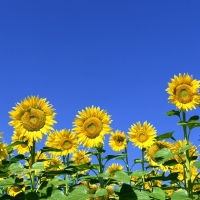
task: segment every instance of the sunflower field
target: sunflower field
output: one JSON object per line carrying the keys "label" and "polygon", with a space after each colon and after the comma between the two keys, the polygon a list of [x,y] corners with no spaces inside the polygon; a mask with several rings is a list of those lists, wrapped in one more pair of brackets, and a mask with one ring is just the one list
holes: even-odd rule
{"label": "sunflower field", "polygon": [[[176,140],[173,135],[172,131],[158,136],[155,127],[147,121],[143,122],[138,121],[130,126],[128,133],[118,130],[113,131],[111,124],[112,120],[110,115],[106,111],[94,106],[88,107],[78,112],[74,120],[72,129],[54,130],[55,118],[56,114],[52,105],[43,98],[36,96],[29,96],[22,101],[16,104],[9,113],[11,120],[8,125],[13,126],[12,144],[7,144],[3,142],[3,133],[1,133],[0,150],[0,199],[7,200],[38,200],[42,199],[55,200],[169,200],[200,200],[200,161],[198,161],[198,146],[194,146],[190,141],[190,135],[193,129],[200,127],[199,116],[195,115],[187,119],[187,112],[200,106],[200,96],[199,92],[200,84],[200,80],[193,79],[189,74],[180,74],[172,79],[168,84],[166,91],[169,95],[168,101],[176,106],[173,110],[166,112],[166,116],[173,116],[177,118],[178,125],[182,127],[182,140]],[[128,145],[131,145],[141,150],[141,159],[134,159],[134,163],[129,163],[129,158]],[[44,138],[44,135],[48,135],[44,147],[36,151],[36,144]],[[112,155],[108,155],[104,146],[106,142],[116,154]],[[138,165],[138,170],[132,172],[132,165]],[[105,141],[105,133],[110,135],[109,141]],[[95,158],[96,162],[92,162],[91,158]],[[118,161],[125,163],[122,166]]]}

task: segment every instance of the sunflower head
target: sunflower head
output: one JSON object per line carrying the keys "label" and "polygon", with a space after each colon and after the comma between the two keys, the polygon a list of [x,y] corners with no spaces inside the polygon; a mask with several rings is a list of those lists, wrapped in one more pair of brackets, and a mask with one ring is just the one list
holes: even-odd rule
{"label": "sunflower head", "polygon": [[8,152],[6,148],[7,146],[7,144],[5,144],[2,142],[0,142],[0,165],[2,162],[2,160],[6,159],[8,155]]}
{"label": "sunflower head", "polygon": [[71,160],[75,163],[73,164],[80,165],[90,162],[91,158],[89,156],[88,151],[84,150],[77,150],[72,156]]}
{"label": "sunflower head", "polygon": [[64,129],[60,131],[56,130],[57,131],[53,132],[47,137],[46,146],[59,149],[63,151],[60,152],[50,152],[51,154],[58,155],[67,155],[72,153],[76,151],[78,147],[78,142],[75,134],[69,130]]}
{"label": "sunflower head", "polygon": [[107,170],[105,171],[108,172],[109,172],[111,177],[113,177],[116,171],[123,171],[123,166],[117,163],[113,163],[112,165],[108,166]]}
{"label": "sunflower head", "polygon": [[124,150],[127,144],[126,141],[126,137],[125,133],[118,130],[115,131],[117,132],[112,132],[110,137],[109,144],[111,147],[113,151],[119,151]]}
{"label": "sunflower head", "polygon": [[8,193],[9,195],[14,197],[15,196],[19,193],[24,192],[25,191],[25,187],[20,188],[22,187],[19,186],[17,185],[9,187],[8,188]]}
{"label": "sunflower head", "polygon": [[188,109],[192,110],[193,107],[195,109],[198,104],[199,106],[199,102],[200,96],[198,93],[198,91],[200,87],[200,81],[195,79],[193,79],[193,77],[187,74],[179,74],[179,76],[174,76],[174,77],[168,85],[169,86],[166,90],[169,95],[170,95],[168,99],[171,103],[176,105],[177,108],[183,111],[188,111]]}
{"label": "sunflower head", "polygon": [[137,124],[132,125],[130,129],[128,130],[131,132],[128,132],[130,140],[130,141],[134,143],[134,145],[139,147],[140,149],[145,148],[152,145],[155,141],[156,133],[155,127],[154,129],[152,125],[151,125],[145,121],[142,126],[140,122],[135,123]]}
{"label": "sunflower head", "polygon": [[47,102],[45,98],[39,98],[39,96],[32,96],[19,103],[17,103],[13,110],[9,112],[11,120],[13,121],[10,121],[9,125],[13,126],[17,132],[18,131],[20,133],[23,138],[23,136],[25,137],[29,140],[33,141],[33,140],[37,141],[42,139],[44,134],[49,133],[51,129],[52,131],[53,129],[52,125],[53,126],[56,122],[54,119],[55,115],[56,115],[52,106]]}
{"label": "sunflower head", "polygon": [[78,141],[88,148],[93,147],[99,147],[103,142],[104,136],[105,134],[109,134],[111,130],[111,127],[109,126],[111,122],[110,117],[105,110],[101,110],[99,109],[101,108],[92,106],[93,107],[86,107],[86,109],[78,112],[80,114],[75,116],[77,117],[73,123],[74,127],[73,130],[78,136]]}

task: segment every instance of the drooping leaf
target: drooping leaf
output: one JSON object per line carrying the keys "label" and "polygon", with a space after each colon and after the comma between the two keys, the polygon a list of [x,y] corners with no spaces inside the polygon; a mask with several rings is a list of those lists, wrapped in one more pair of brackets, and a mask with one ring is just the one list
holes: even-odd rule
{"label": "drooping leaf", "polygon": [[172,110],[164,113],[167,114],[169,116],[176,116],[180,117],[180,111]]}
{"label": "drooping leaf", "polygon": [[170,132],[168,132],[160,135],[154,138],[158,141],[170,138],[173,139],[174,139],[172,135],[173,135],[174,131]]}
{"label": "drooping leaf", "polygon": [[8,167],[8,171],[9,170],[14,173],[19,174],[23,172],[24,168],[24,166],[20,163],[13,163]]}

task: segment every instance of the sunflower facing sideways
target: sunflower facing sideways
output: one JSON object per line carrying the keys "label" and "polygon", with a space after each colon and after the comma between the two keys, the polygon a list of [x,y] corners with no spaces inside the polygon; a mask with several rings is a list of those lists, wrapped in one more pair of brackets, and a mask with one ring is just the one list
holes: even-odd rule
{"label": "sunflower facing sideways", "polygon": [[118,130],[114,131],[116,132],[112,132],[110,137],[109,144],[113,151],[120,151],[125,149],[127,144],[126,141],[126,137],[125,133]]}
{"label": "sunflower facing sideways", "polygon": [[61,131],[55,130],[57,131],[53,132],[47,137],[46,146],[62,150],[61,152],[50,152],[51,154],[58,155],[66,156],[66,155],[74,153],[77,150],[78,146],[78,142],[75,134],[69,130],[63,129]]}
{"label": "sunflower facing sideways", "polygon": [[148,123],[145,121],[142,126],[140,122],[135,123],[137,124],[132,125],[130,129],[128,130],[131,132],[128,132],[129,134],[130,141],[134,143],[134,145],[139,147],[140,149],[145,148],[152,145],[155,141],[156,133],[156,131],[153,126]]}
{"label": "sunflower facing sideways", "polygon": [[99,147],[99,145],[103,143],[104,136],[105,134],[109,134],[111,132],[111,128],[109,125],[111,122],[110,117],[105,110],[100,110],[100,107],[95,108],[97,107],[91,106],[93,107],[86,107],[86,109],[78,112],[80,114],[75,116],[77,117],[73,123],[74,127],[73,130],[78,136],[78,141],[88,148],[95,147]]}
{"label": "sunflower facing sideways", "polygon": [[188,111],[188,109],[192,110],[193,107],[195,109],[198,104],[199,106],[199,102],[200,96],[198,93],[198,91],[200,87],[200,81],[195,79],[193,79],[193,77],[187,74],[179,74],[179,76],[174,76],[174,79],[171,79],[172,82],[167,84],[169,86],[166,90],[169,95],[170,95],[168,99],[171,103],[176,105],[177,108],[183,111]]}
{"label": "sunflower facing sideways", "polygon": [[54,119],[56,113],[52,111],[54,111],[53,107],[47,101],[46,103],[46,98],[39,98],[39,96],[33,96],[26,98],[21,103],[17,103],[13,110],[9,112],[11,120],[9,123],[9,125],[14,127],[16,131],[20,133],[23,138],[23,135],[25,140],[33,141],[38,141],[42,139],[43,138],[43,134],[46,134],[53,130],[53,126],[56,122]]}

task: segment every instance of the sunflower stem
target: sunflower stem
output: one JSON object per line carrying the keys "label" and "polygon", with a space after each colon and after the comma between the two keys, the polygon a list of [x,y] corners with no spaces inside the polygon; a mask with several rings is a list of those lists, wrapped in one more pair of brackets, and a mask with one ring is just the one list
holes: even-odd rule
{"label": "sunflower stem", "polygon": [[[145,148],[142,148],[142,171],[144,171],[144,156]],[[145,176],[142,176],[143,184],[143,190],[145,190]]]}
{"label": "sunflower stem", "polygon": [[[97,148],[98,152],[97,156],[99,164],[99,173],[102,174],[103,172],[102,158],[101,155],[101,149]],[[100,183],[100,187],[103,188],[104,188],[104,186],[103,177],[98,177]],[[105,200],[104,196],[102,196],[102,200]]]}
{"label": "sunflower stem", "polygon": [[[130,171],[129,167],[128,158],[128,154],[127,147],[125,147],[125,151],[126,157],[125,156],[126,160],[126,167],[128,174],[128,176]],[[127,144],[128,144],[128,143],[127,142]]]}
{"label": "sunflower stem", "polygon": [[[31,168],[32,166],[35,162],[35,141],[33,138],[33,144],[31,148]],[[34,192],[35,188],[35,171],[32,171],[31,174],[31,178],[32,182],[31,180],[32,184],[32,192]]]}
{"label": "sunflower stem", "polygon": [[[63,156],[63,164],[67,166],[68,166],[69,160],[69,153],[66,158],[66,156]],[[66,184],[64,189],[65,195],[68,195],[68,184]],[[68,176],[66,175],[64,175],[64,180],[67,180]]]}
{"label": "sunflower stem", "polygon": [[[192,190],[191,185],[192,187],[191,178],[190,165],[189,150],[186,150],[186,172],[187,176],[188,190],[188,195],[191,199],[193,195],[192,194]],[[184,139],[185,144],[187,145],[189,144],[187,132],[187,128],[186,125],[183,125]],[[183,122],[186,122],[186,113],[183,111],[182,110]]]}

